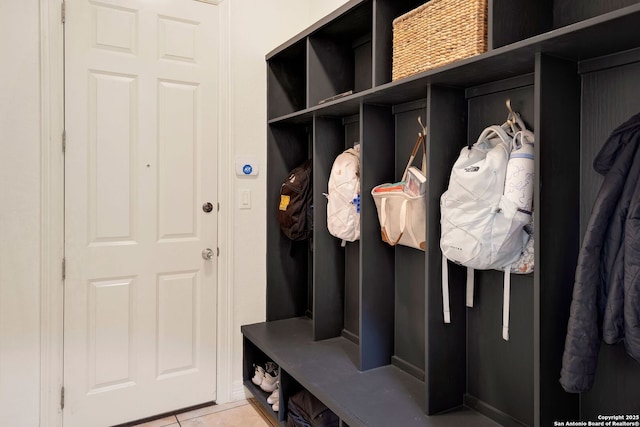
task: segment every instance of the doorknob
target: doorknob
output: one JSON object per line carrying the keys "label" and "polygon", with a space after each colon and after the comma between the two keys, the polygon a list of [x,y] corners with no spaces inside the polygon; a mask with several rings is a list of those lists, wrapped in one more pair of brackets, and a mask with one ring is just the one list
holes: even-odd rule
{"label": "doorknob", "polygon": [[213,256],[213,250],[209,248],[206,248],[202,250],[201,255],[203,259],[207,260],[211,260],[211,259]]}
{"label": "doorknob", "polygon": [[208,202],[207,202],[203,204],[202,208],[205,213],[208,213],[212,212],[213,208],[213,207],[212,203]]}

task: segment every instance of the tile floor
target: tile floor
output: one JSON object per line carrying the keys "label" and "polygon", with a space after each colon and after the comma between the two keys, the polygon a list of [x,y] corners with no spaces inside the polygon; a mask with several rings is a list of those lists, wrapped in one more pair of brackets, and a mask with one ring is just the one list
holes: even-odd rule
{"label": "tile floor", "polygon": [[276,421],[268,415],[263,407],[254,399],[250,399],[202,408],[135,425],[135,427],[278,427]]}

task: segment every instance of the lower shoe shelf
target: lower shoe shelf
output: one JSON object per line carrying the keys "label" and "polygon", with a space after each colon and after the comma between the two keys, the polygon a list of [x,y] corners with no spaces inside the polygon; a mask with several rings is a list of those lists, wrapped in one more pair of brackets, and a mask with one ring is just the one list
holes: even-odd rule
{"label": "lower shoe shelf", "polygon": [[[362,426],[399,426],[408,427],[419,426],[450,427],[465,426],[494,427],[499,425],[483,415],[463,406],[442,414],[427,416],[424,411],[425,387],[423,382],[392,365],[385,366],[362,372],[357,369],[358,346],[342,337],[313,342],[312,321],[306,317],[289,319],[242,326],[241,330],[245,340],[245,381],[250,371],[251,362],[247,360],[249,346],[254,346],[268,358],[278,364],[283,371],[322,402],[338,416],[343,423],[351,427]],[[286,405],[281,405],[281,421],[286,414]],[[262,392],[255,387],[248,387],[252,393]]]}
{"label": "lower shoe shelf", "polygon": [[262,391],[259,387],[253,384],[251,380],[244,380],[243,383],[245,387],[249,390],[256,399],[257,402],[264,407],[266,411],[272,415],[274,419],[278,420],[283,425],[285,424],[279,418],[278,412],[272,410],[272,406],[267,401],[267,397],[271,394]]}

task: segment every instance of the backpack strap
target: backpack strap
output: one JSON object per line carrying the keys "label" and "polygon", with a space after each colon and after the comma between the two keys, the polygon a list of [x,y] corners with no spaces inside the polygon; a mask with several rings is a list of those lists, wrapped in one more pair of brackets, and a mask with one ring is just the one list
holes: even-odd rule
{"label": "backpack strap", "polygon": [[511,264],[504,268],[503,308],[502,333],[502,337],[505,341],[509,341],[509,318],[510,296],[510,286],[511,268]]}
{"label": "backpack strap", "polygon": [[479,143],[487,139],[493,134],[499,137],[502,142],[510,149],[511,148],[512,138],[502,126],[495,125],[491,125],[483,130],[478,139],[474,145]]}
{"label": "backpack strap", "polygon": [[470,267],[467,267],[466,293],[466,307],[473,307],[474,291],[474,269]]}
{"label": "backpack strap", "polygon": [[[448,278],[448,266],[447,259],[443,254],[442,259],[442,283],[443,305],[443,309],[444,323],[450,323],[450,302]],[[473,307],[474,283],[474,269],[467,266],[467,281],[466,286],[467,291],[466,298],[466,307]]]}
{"label": "backpack strap", "polygon": [[443,309],[444,323],[451,323],[450,314],[449,289],[448,282],[448,265],[447,258],[442,254],[442,285],[443,305]]}
{"label": "backpack strap", "polygon": [[476,145],[482,142],[487,139],[493,134],[497,135],[500,139],[502,141],[506,144],[508,149],[510,150],[512,139],[507,132],[503,126],[496,125],[492,125],[485,128],[481,133],[475,143],[472,144],[469,140],[467,147],[470,150]]}
{"label": "backpack strap", "polygon": [[[505,341],[509,340],[510,289],[511,264],[504,268],[503,306],[502,337]],[[447,259],[443,254],[442,259],[442,284],[443,306],[443,313],[444,323],[451,323],[450,308],[450,302],[448,278],[448,264]],[[467,286],[466,303],[467,307],[473,307],[474,283],[474,268],[467,268]]]}

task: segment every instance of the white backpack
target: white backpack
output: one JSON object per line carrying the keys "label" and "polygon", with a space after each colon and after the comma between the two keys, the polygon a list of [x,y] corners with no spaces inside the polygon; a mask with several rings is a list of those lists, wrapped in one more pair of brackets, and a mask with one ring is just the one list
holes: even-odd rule
{"label": "white backpack", "polygon": [[342,240],[342,246],[346,246],[346,242],[352,242],[358,240],[360,236],[360,145],[358,144],[352,148],[348,149],[336,157],[331,170],[328,183],[328,194],[324,194],[328,198],[327,209],[327,226],[330,233],[334,236]]}
{"label": "white backpack", "polygon": [[[494,125],[485,129],[473,146],[463,148],[452,169],[448,190],[441,196],[441,223],[442,277],[444,316],[445,323],[450,323],[447,259],[467,267],[467,307],[473,307],[473,269],[495,269],[504,271],[503,339],[508,340],[510,280],[511,267],[521,257],[529,236],[523,227],[530,222],[533,184],[533,150],[527,151],[533,142],[533,134],[527,130],[515,112],[511,113],[506,123],[501,126]],[[510,157],[516,133],[520,135],[518,140],[522,148],[524,140],[531,142],[523,156]],[[511,161],[526,161],[526,171]],[[506,178],[511,163],[510,178]]]}

